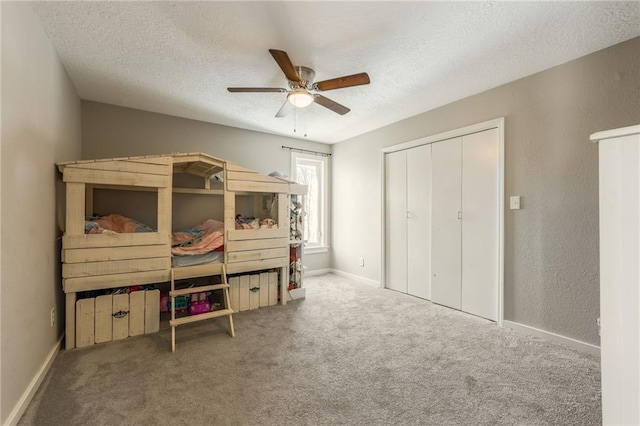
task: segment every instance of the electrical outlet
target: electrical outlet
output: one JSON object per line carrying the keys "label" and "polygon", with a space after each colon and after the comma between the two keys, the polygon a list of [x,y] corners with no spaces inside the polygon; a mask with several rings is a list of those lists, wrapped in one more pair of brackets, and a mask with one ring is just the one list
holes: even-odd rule
{"label": "electrical outlet", "polygon": [[359,258],[359,266],[364,267],[364,258]]}
{"label": "electrical outlet", "polygon": [[50,326],[54,328],[56,316],[56,309],[57,308],[53,307],[50,312]]}
{"label": "electrical outlet", "polygon": [[515,210],[520,209],[521,207],[521,197],[519,196],[511,196],[510,199],[510,209]]}

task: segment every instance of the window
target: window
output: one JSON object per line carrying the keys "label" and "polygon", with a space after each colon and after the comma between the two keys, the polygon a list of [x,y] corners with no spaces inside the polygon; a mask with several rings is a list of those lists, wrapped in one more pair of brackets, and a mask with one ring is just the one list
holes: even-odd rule
{"label": "window", "polygon": [[306,213],[303,219],[303,227],[304,237],[307,242],[305,245],[305,253],[309,253],[326,252],[328,247],[327,231],[328,229],[327,220],[328,176],[328,157],[320,155],[312,155],[292,152],[291,157],[292,171],[291,175],[293,180],[298,183],[308,186],[308,192],[304,201],[304,206]]}

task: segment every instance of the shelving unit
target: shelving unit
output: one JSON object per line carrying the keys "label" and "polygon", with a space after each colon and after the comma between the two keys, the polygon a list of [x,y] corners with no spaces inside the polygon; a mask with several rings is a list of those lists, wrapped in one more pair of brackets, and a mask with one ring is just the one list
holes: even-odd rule
{"label": "shelving unit", "polygon": [[289,273],[288,294],[293,300],[306,297],[306,291],[303,285],[304,268],[303,263],[304,235],[303,218],[305,215],[305,204],[304,199],[308,189],[306,185],[294,184],[290,184],[289,189],[289,268],[288,266]]}

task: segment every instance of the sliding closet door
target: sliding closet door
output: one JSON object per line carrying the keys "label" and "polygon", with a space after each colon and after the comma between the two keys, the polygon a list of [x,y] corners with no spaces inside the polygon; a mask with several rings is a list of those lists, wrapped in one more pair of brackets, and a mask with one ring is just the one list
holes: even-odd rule
{"label": "sliding closet door", "polygon": [[386,288],[406,293],[407,289],[407,179],[406,171],[407,167],[407,156],[406,151],[400,151],[385,154],[385,167],[386,223],[385,229],[386,253],[385,278]]}
{"label": "sliding closet door", "polygon": [[461,211],[461,157],[462,137],[432,144],[432,226],[431,271],[432,275],[431,286],[431,300],[436,303],[448,306],[457,309],[461,309],[461,227],[460,223]]}
{"label": "sliding closet door", "polygon": [[499,166],[499,138],[497,128],[463,136],[462,149],[462,306],[463,311],[496,321],[498,317],[498,253],[499,247],[498,234],[499,200],[498,196],[499,178],[498,174]]}
{"label": "sliding closet door", "polygon": [[431,145],[425,145],[407,150],[407,266],[408,284],[407,293],[425,299],[431,299],[431,273],[430,269],[431,257],[430,251],[431,240]]}

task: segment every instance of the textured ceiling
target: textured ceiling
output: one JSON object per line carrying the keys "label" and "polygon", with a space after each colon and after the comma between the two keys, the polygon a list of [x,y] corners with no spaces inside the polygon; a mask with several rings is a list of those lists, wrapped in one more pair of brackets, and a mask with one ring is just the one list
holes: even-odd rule
{"label": "textured ceiling", "polygon": [[[281,135],[304,138],[329,143],[341,141],[585,55],[640,35],[640,2],[200,2],[40,2],[32,4],[82,99],[95,101]],[[228,93],[227,86],[286,87],[286,79],[267,50],[271,48],[287,51],[294,64],[314,68],[317,81],[366,71],[372,80],[370,85],[327,91],[322,94],[352,109],[343,117],[315,104],[283,119],[273,117],[286,99],[286,93]]]}

